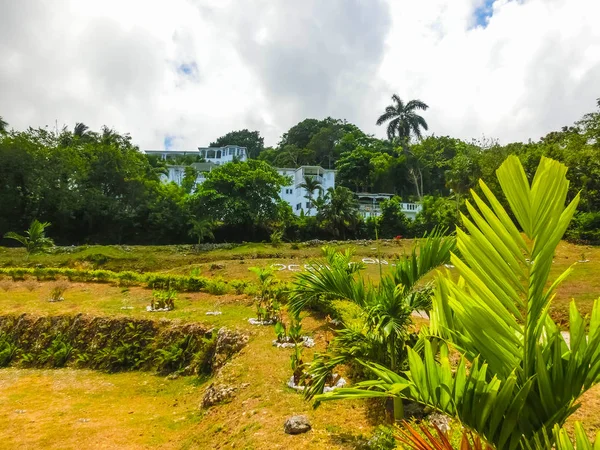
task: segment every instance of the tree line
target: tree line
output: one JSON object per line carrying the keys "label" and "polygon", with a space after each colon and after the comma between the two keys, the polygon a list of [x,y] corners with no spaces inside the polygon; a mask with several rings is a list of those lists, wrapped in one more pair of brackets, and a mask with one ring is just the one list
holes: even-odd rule
{"label": "tree line", "polygon": [[[231,132],[211,142],[210,146],[241,145],[248,149],[250,161],[227,164],[207,174],[206,182],[196,187],[194,168],[188,168],[182,186],[162,183],[161,176],[166,170],[165,161],[141,153],[130,136],[105,127],[96,133],[80,122],[74,128],[52,131],[44,128],[11,131],[6,120],[0,119],[0,236],[10,231],[23,231],[35,219],[52,224],[47,233],[58,243],[65,245],[91,243],[172,244],[205,241],[242,241],[370,238],[420,235],[439,226],[452,230],[466,211],[465,198],[471,189],[479,190],[478,179],[484,179],[496,195],[504,202],[494,173],[509,154],[517,155],[528,175],[532,175],[543,155],[560,161],[568,167],[569,199],[581,192],[580,210],[567,234],[570,238],[590,242],[600,242],[600,99],[596,111],[586,114],[572,125],[550,133],[535,141],[502,145],[493,140],[463,140],[447,136],[422,136],[429,127],[423,115],[429,106],[420,100],[404,101],[395,94],[376,123],[386,128],[386,140],[367,134],[348,121],[332,118],[303,120],[285,132],[276,146],[266,148],[259,131],[241,130]],[[315,217],[294,215],[290,206],[279,198],[279,191],[289,182],[275,171],[274,167],[296,168],[303,165],[316,165],[337,170],[336,188],[325,192],[315,180],[305,179],[308,203],[317,213]],[[389,193],[395,196],[381,204],[381,217],[365,220],[360,216],[353,192]],[[422,202],[423,210],[413,222],[402,214],[401,201]],[[194,163],[194,157],[185,157],[179,163]]]}

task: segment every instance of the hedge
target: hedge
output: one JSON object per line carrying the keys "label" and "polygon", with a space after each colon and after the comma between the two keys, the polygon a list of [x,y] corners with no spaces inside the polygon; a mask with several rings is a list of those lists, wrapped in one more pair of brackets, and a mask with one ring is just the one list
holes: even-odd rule
{"label": "hedge", "polygon": [[177,373],[188,375],[209,375],[220,356],[216,354],[218,334],[227,330],[216,331],[200,324],[174,324],[170,322],[141,319],[98,317],[83,315],[38,316],[23,314],[0,316],[0,367],[10,366],[27,367],[72,367],[96,369],[112,372],[134,370],[153,370],[162,374]]}

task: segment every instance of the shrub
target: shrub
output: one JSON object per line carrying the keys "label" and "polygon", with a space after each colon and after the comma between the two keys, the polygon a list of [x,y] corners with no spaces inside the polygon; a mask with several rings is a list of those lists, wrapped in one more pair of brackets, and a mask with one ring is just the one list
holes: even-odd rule
{"label": "shrub", "polygon": [[213,280],[209,280],[206,286],[206,288],[207,292],[213,295],[223,295],[227,293],[228,292],[228,288],[227,284],[223,281],[221,280],[215,279]]}
{"label": "shrub", "polygon": [[21,281],[28,277],[34,277],[39,281],[46,281],[59,279],[61,277],[66,277],[69,281],[78,282],[111,282],[124,285],[143,284],[152,289],[174,289],[178,291],[186,291],[199,292],[205,289],[209,279],[204,277],[154,273],[139,274],[131,271],[117,272],[106,270],[94,270],[63,268],[34,268],[12,267],[0,268],[0,275],[6,275],[10,277],[15,281]]}
{"label": "shrub", "polygon": [[234,290],[237,295],[239,295],[243,294],[249,285],[250,284],[248,281],[244,280],[233,280],[229,282],[230,285]]}
{"label": "shrub", "polygon": [[600,244],[600,212],[589,212],[587,213],[580,213],[575,216],[567,233],[567,237],[569,240],[591,244]]}

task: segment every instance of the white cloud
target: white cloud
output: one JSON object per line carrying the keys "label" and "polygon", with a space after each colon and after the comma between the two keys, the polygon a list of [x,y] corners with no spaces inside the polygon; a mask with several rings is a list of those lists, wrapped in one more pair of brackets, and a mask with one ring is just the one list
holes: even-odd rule
{"label": "white cloud", "polygon": [[404,99],[419,98],[431,106],[425,114],[432,132],[466,138],[485,136],[499,138],[504,142],[540,137],[547,132],[572,123],[594,107],[600,84],[600,31],[594,20],[600,13],[598,0],[495,0],[486,27],[477,26],[474,11],[490,0],[424,0],[417,2],[395,0],[267,1],[200,0],[144,1],[126,0],[45,2],[40,0],[22,0],[5,4],[0,19],[0,113],[13,127],[71,125],[80,120],[96,129],[105,124],[132,135],[141,148],[162,148],[166,136],[171,136],[173,144],[187,148],[204,145],[230,130],[245,128],[259,129],[271,145],[292,125],[305,118],[330,116],[349,119],[368,132],[385,133],[373,124],[395,91]]}

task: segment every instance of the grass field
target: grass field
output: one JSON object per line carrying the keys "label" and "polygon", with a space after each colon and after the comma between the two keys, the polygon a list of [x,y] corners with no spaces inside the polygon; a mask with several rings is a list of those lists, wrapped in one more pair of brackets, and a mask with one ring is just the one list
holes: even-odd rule
{"label": "grass field", "polygon": [[[0,370],[0,420],[7,425],[0,428],[0,448],[107,449],[180,448],[315,449],[356,448],[384,418],[383,405],[361,401],[328,403],[315,410],[285,384],[291,374],[289,350],[272,347],[273,327],[251,327],[246,319],[255,315],[251,299],[244,295],[215,296],[204,293],[180,293],[174,312],[146,313],[152,292],[148,289],[92,283],[70,283],[62,302],[48,303],[49,292],[54,282],[20,281],[2,279],[0,283],[0,308],[3,313],[33,313],[44,315],[79,313],[191,321],[242,329],[250,335],[249,343],[213,380],[202,382],[191,376],[172,380],[142,372],[112,374],[72,369],[40,370],[9,368]],[[292,248],[288,243],[277,248],[263,244],[249,244],[229,249],[196,253],[189,247],[89,247],[64,253],[35,256],[26,261],[23,250],[0,248],[0,266],[64,267],[167,272],[186,274],[198,267],[202,276],[253,280],[249,267],[280,264],[301,266],[321,253],[319,247]],[[578,246],[563,242],[555,255],[553,277],[583,258],[590,262],[577,264],[572,275],[559,289],[552,313],[555,318],[566,326],[569,302],[573,297],[584,311],[589,311],[593,301],[600,296],[600,248]],[[582,407],[572,419],[582,421],[590,433],[600,429],[600,389],[596,388],[585,395]],[[229,402],[206,410],[199,407],[205,387],[212,381],[239,387],[236,396]],[[374,243],[356,246],[356,259],[380,257],[389,261],[409,250],[413,242],[403,240],[400,244],[384,242],[378,252]],[[303,326],[316,340],[316,347],[305,351],[305,360],[310,360],[313,352],[324,350],[330,331],[323,317],[308,315],[303,320]],[[283,433],[283,423],[289,415],[307,413],[314,429],[305,435],[289,436]],[[283,270],[276,273],[281,279],[290,280],[295,272]],[[376,280],[378,266],[370,263],[366,272]],[[207,316],[205,312],[216,309],[223,311],[222,316]]]}

